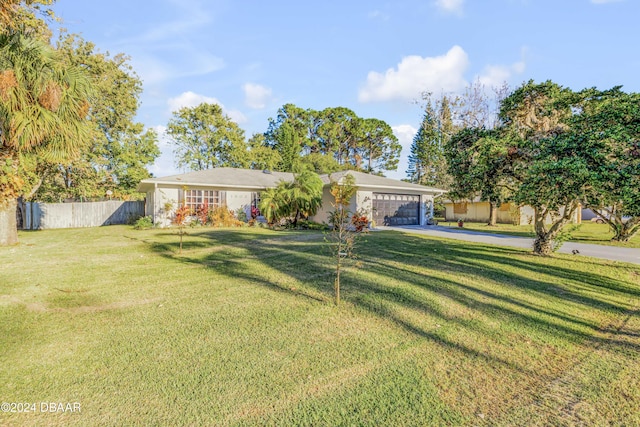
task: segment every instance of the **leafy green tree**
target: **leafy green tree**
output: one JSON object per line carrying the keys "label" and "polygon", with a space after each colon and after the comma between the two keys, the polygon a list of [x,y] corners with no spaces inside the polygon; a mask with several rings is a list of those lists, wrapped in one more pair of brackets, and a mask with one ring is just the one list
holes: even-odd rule
{"label": "leafy green tree", "polygon": [[553,250],[553,243],[565,225],[569,223],[591,184],[590,171],[591,147],[582,143],[583,139],[579,132],[571,132],[572,115],[580,108],[580,99],[574,92],[550,81],[537,84],[530,80],[517,89],[503,101],[500,113],[505,129],[516,143],[512,150],[517,152],[518,160],[513,169],[515,178],[520,182],[513,198],[517,203],[530,205],[535,209],[534,227],[536,235],[534,243],[534,253],[548,256]]}
{"label": "leafy green tree", "polygon": [[516,186],[513,176],[513,168],[516,152],[509,145],[509,140],[500,129],[489,130],[482,128],[475,128],[471,127],[462,130],[454,135],[447,143],[445,151],[450,174],[454,178],[451,190],[452,197],[471,199],[475,196],[480,196],[480,199],[488,201],[490,205],[490,215],[488,225],[495,226],[497,222],[497,210],[499,205],[509,200]]}
{"label": "leafy green tree", "polygon": [[623,92],[619,86],[606,91],[599,91],[595,89],[589,89],[582,92],[585,101],[579,114],[574,115],[572,128],[581,138],[580,145],[590,147],[593,158],[590,165],[591,185],[586,194],[584,202],[606,222],[614,233],[613,241],[627,241],[640,231],[640,94]]}
{"label": "leafy green tree", "polygon": [[397,169],[398,164],[402,147],[399,143],[390,126],[385,122],[381,120],[373,118],[365,119],[361,122],[362,130],[362,139],[357,148],[358,156],[367,161],[365,170],[369,173],[373,173]]}
{"label": "leafy green tree", "polygon": [[367,172],[379,172],[396,169],[401,149],[389,125],[383,121],[375,119],[361,119],[352,110],[342,107],[333,107],[318,111],[310,109],[305,110],[292,104],[286,104],[278,110],[277,119],[269,119],[269,127],[265,135],[265,144],[279,153],[282,160],[278,170],[293,171],[309,167],[320,173],[325,173],[337,170],[357,169]]}
{"label": "leafy green tree", "polygon": [[301,143],[301,136],[295,126],[289,123],[285,123],[280,127],[278,128],[277,137],[277,142],[274,147],[274,149],[279,155],[281,159],[279,170],[290,172],[294,170],[294,166],[300,157],[302,148]]}
{"label": "leafy green tree", "polygon": [[[79,199],[102,198],[108,190],[116,197],[138,197],[137,186],[140,180],[150,177],[148,168],[160,154],[157,144],[157,133],[152,130],[145,130],[142,124],[134,121],[139,104],[139,97],[142,91],[142,82],[128,63],[129,58],[122,54],[111,57],[96,50],[94,44],[83,40],[78,35],[62,35],[58,42],[58,49],[70,65],[83,68],[91,76],[94,89],[89,113],[91,121],[94,125],[94,131],[89,142],[90,148],[83,153],[82,157],[68,164],[37,164],[36,169],[43,187],[35,196],[39,200],[56,201],[68,198]],[[35,193],[38,188],[36,183],[30,193]]]}
{"label": "leafy green tree", "polygon": [[351,164],[360,170],[362,166],[362,157],[358,155],[358,149],[363,138],[361,125],[362,121],[352,110],[344,107],[332,107],[324,110],[320,113],[322,118],[321,123],[317,129],[317,134],[319,142],[323,152],[333,156],[340,165]]}
{"label": "leafy green tree", "polygon": [[9,34],[18,32],[24,35],[40,38],[44,41],[48,39],[51,33],[47,25],[46,20],[55,18],[51,7],[56,0],[3,0],[0,3],[0,26],[3,30],[2,32]]}
{"label": "leafy green tree", "polygon": [[244,131],[224,113],[219,105],[204,103],[193,108],[185,107],[174,113],[167,127],[167,134],[176,146],[176,165],[181,168],[187,168],[194,171],[220,167],[248,167],[250,162],[246,143],[244,139]]}
{"label": "leafy green tree", "polygon": [[327,174],[339,171],[345,168],[337,162],[333,156],[327,155],[317,152],[300,157],[295,167],[301,170],[310,170],[319,174]]}
{"label": "leafy green tree", "polygon": [[13,244],[17,242],[15,215],[18,197],[23,191],[24,182],[20,175],[20,158],[26,154],[49,163],[62,162],[78,157],[85,147],[90,135],[90,123],[87,119],[91,92],[90,79],[84,71],[66,63],[59,53],[40,40],[18,33],[0,34],[0,157],[0,245]]}
{"label": "leafy green tree", "polygon": [[310,110],[305,110],[292,104],[285,104],[278,111],[276,119],[270,118],[268,129],[265,133],[265,144],[277,151],[282,159],[279,170],[289,172],[293,170],[293,166],[296,161],[301,155],[318,150],[311,147],[311,118],[315,116],[317,112]]}
{"label": "leafy green tree", "polygon": [[282,162],[282,158],[279,152],[267,145],[264,134],[255,134],[248,140],[249,150],[248,156],[249,158],[249,169],[268,170],[278,170],[278,168]]}

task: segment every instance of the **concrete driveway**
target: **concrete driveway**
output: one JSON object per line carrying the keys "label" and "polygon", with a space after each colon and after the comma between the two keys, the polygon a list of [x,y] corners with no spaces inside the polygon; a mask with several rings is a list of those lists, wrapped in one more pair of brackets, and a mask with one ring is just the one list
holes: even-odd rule
{"label": "concrete driveway", "polygon": [[[434,236],[466,241],[505,246],[532,249],[534,239],[507,235],[485,233],[457,228],[452,228],[441,226],[429,226],[425,227],[417,226],[397,226],[395,227],[381,227],[381,229],[386,229],[412,233],[424,234]],[[578,251],[577,256],[586,256],[610,260],[627,262],[636,264],[640,264],[640,249],[634,248],[624,248],[612,246],[579,243],[569,242],[565,242],[558,252],[571,254],[574,251]]]}

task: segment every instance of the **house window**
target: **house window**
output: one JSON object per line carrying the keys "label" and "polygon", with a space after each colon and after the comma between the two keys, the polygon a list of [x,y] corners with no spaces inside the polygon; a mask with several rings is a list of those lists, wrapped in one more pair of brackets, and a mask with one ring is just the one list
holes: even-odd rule
{"label": "house window", "polygon": [[463,202],[459,203],[454,203],[454,214],[466,214],[467,212],[467,202]]}
{"label": "house window", "polygon": [[209,208],[213,208],[220,205],[220,196],[219,191],[211,190],[186,190],[184,193],[184,204],[194,212],[206,203],[208,204]]}

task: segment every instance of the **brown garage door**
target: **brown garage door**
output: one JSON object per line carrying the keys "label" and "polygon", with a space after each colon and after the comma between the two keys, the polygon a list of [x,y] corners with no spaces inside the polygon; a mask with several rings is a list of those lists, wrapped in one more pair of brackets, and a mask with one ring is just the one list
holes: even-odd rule
{"label": "brown garage door", "polygon": [[419,205],[420,197],[416,195],[377,193],[373,193],[372,207],[373,209],[373,218],[377,225],[395,226],[398,225],[419,225]]}

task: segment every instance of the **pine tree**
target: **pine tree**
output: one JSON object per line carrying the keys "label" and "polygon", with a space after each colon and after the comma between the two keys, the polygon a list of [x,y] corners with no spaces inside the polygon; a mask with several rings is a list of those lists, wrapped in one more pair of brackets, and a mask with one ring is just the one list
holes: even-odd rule
{"label": "pine tree", "polygon": [[452,180],[447,171],[447,163],[444,154],[444,145],[451,136],[454,130],[449,100],[446,96],[434,104],[428,97],[422,122],[412,142],[407,175],[411,182],[439,188],[448,189],[451,185]]}

